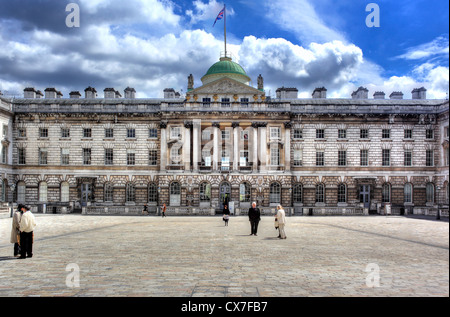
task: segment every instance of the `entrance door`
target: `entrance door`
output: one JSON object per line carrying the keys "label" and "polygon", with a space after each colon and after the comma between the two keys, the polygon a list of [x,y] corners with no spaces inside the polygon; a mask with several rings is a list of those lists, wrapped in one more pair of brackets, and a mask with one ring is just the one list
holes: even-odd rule
{"label": "entrance door", "polygon": [[370,185],[361,185],[360,188],[360,202],[364,204],[364,208],[370,208]]}
{"label": "entrance door", "polygon": [[81,206],[84,207],[87,205],[87,201],[88,203],[91,199],[92,193],[92,184],[87,183],[83,183],[82,185],[81,183]]}
{"label": "entrance door", "polygon": [[220,185],[220,193],[219,198],[220,206],[220,210],[223,211],[225,203],[227,206],[231,198],[231,186],[229,183],[225,182]]}

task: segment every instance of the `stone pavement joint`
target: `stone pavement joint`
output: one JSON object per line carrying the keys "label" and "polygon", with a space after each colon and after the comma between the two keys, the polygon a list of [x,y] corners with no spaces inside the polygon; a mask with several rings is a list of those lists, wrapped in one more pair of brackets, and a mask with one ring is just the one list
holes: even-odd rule
{"label": "stone pavement joint", "polygon": [[257,236],[250,236],[250,226],[247,217],[231,217],[229,226],[225,227],[221,217],[174,217],[51,215],[38,214],[33,257],[21,261],[13,257],[13,245],[9,243],[11,218],[0,216],[0,296],[84,296],[209,297],[374,296],[449,296],[449,223],[393,216],[340,217],[287,217],[286,240],[277,239],[278,232],[273,227],[273,217],[262,217]]}

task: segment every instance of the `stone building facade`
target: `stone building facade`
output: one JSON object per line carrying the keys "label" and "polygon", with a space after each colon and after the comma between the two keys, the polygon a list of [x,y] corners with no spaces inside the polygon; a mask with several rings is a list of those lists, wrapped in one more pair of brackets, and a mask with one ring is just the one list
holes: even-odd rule
{"label": "stone building facade", "polygon": [[299,99],[297,88],[279,88],[275,100],[265,96],[263,77],[259,75],[257,89],[249,85],[250,79],[242,68],[226,56],[211,67],[201,79],[202,84],[195,88],[194,78],[190,74],[185,99],[172,89],[165,89],[163,99],[136,99],[134,89],[127,87],[123,95],[113,88],[106,88],[102,98],[93,87],[86,88],[84,96],[75,90],[67,99],[55,88],[45,88],[45,96],[34,88],[25,88],[23,98],[10,99],[0,96],[0,123],[2,131],[1,192],[3,205],[23,202],[31,205],[38,212],[77,212],[109,214],[123,213],[138,214],[146,203],[153,214],[164,202],[168,207],[168,213],[193,215],[221,213],[224,203],[228,203],[236,214],[245,214],[253,200],[269,214],[275,205],[282,204],[291,214],[302,215],[313,213],[346,214],[367,212],[382,213],[386,210],[399,213],[431,213],[439,208],[448,208],[449,192],[449,121],[448,100],[428,100],[425,88],[413,89],[411,99],[403,99],[403,92],[393,92],[387,100],[383,92],[377,92],[369,99],[367,89],[361,87],[347,99],[331,99],[326,97],[326,88],[316,88],[309,99]]}

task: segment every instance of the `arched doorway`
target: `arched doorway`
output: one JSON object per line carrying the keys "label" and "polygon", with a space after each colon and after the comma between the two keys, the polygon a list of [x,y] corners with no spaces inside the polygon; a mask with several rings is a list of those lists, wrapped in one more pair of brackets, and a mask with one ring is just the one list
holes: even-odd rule
{"label": "arched doorway", "polygon": [[231,187],[230,183],[226,182],[224,182],[220,185],[219,192],[219,208],[222,213],[225,204],[228,208],[228,204],[231,199]]}

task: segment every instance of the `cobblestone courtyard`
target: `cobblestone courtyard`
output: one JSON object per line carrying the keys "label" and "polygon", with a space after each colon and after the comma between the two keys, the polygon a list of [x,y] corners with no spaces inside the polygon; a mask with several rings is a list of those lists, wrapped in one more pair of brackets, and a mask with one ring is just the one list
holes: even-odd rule
{"label": "cobblestone courtyard", "polygon": [[13,246],[9,243],[11,220],[7,215],[0,215],[0,296],[147,296],[182,297],[237,296],[261,297],[322,296],[449,296],[449,221],[437,221],[391,216],[341,217],[290,217],[286,228],[287,240],[279,240],[273,225],[273,217],[263,217],[259,227],[258,236],[249,236],[250,228],[247,217],[232,217],[229,226],[225,227],[220,217],[175,217],[48,215],[38,214],[33,257],[23,260],[13,258]]}

